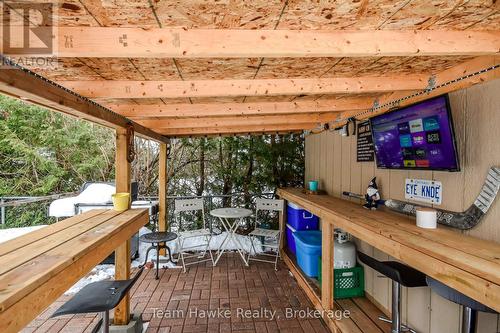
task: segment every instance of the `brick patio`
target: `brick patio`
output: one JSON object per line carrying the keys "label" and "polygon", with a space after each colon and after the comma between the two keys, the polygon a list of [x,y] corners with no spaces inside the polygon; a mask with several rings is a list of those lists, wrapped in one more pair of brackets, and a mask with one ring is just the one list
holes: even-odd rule
{"label": "brick patio", "polygon": [[[131,307],[134,312],[143,314],[143,320],[149,322],[147,333],[200,332],[282,332],[328,332],[322,319],[302,319],[286,318],[286,308],[301,309],[313,308],[311,303],[283,263],[276,273],[272,265],[258,262],[251,262],[250,267],[245,267],[240,259],[233,252],[222,258],[216,268],[204,264],[189,266],[188,272],[184,274],[181,269],[160,270],[160,280],[154,280],[154,270],[146,270],[132,291]],[[70,297],[64,295],[21,332],[66,332],[71,333],[90,332],[97,321],[96,315],[63,316],[58,319],[49,319],[50,315]],[[242,315],[243,310],[263,310],[276,310],[276,318],[263,317],[253,318]],[[206,311],[219,309],[224,314],[218,318],[202,318]],[[177,318],[167,318],[168,314]],[[165,311],[163,318],[160,311]],[[195,310],[199,315],[194,315]]]}

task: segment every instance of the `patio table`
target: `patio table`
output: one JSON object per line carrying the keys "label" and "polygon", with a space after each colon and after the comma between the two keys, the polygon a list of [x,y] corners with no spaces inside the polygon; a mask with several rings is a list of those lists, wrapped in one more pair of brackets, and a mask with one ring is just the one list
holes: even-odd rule
{"label": "patio table", "polygon": [[249,216],[253,213],[251,210],[243,208],[220,208],[218,209],[214,209],[209,213],[213,216],[219,218],[223,227],[227,233],[225,237],[218,250],[217,258],[214,263],[216,265],[220,259],[224,251],[228,250],[228,245],[233,238],[237,246],[237,250],[241,257],[244,263],[248,266],[248,263],[243,252],[243,246],[239,240],[236,236],[236,230],[240,221],[244,218]]}

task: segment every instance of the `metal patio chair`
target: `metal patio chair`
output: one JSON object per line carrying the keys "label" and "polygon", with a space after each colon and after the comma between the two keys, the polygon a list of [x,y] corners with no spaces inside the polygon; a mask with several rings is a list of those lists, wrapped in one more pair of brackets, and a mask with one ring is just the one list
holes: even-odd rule
{"label": "metal patio chair", "polygon": [[[178,257],[182,263],[183,271],[186,272],[186,266],[207,261],[212,261],[212,265],[214,265],[214,260],[213,255],[209,248],[212,237],[212,234],[206,223],[204,207],[204,202],[202,198],[197,198],[193,199],[179,199],[175,200],[175,208],[174,212],[179,225],[179,229],[177,241],[177,247],[179,252]],[[195,215],[201,211],[202,223],[203,221],[202,228],[184,231],[183,230],[183,215],[188,215],[189,213],[191,219],[195,219]],[[204,239],[206,243],[185,246],[186,240],[200,237]],[[202,254],[188,254],[187,250],[191,250],[198,249],[203,246],[205,247]],[[185,261],[189,258],[195,258],[200,259],[187,262]],[[210,258],[205,258],[207,253],[208,252]]]}
{"label": "metal patio chair", "polygon": [[[251,260],[270,263],[274,263],[275,267],[277,271],[277,265],[280,255],[279,251],[281,244],[281,234],[282,230],[276,230],[261,228],[261,223],[259,223],[259,211],[274,212],[283,212],[284,204],[284,200],[257,198],[256,200],[255,223],[255,229],[251,232],[248,235],[251,244],[251,248],[248,252],[248,256],[247,263]],[[257,238],[262,239],[262,248],[270,248],[275,252],[274,254],[264,253],[257,253],[254,242]],[[274,261],[258,258],[258,256],[267,256],[274,257]],[[271,243],[266,242],[266,239],[272,239]],[[253,249],[253,255],[251,254]]]}

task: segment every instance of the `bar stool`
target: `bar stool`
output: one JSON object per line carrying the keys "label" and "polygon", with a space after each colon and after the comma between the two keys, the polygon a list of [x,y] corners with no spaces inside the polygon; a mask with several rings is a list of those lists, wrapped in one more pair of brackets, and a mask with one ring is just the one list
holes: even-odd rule
{"label": "bar stool", "polygon": [[496,311],[459,292],[452,288],[430,277],[427,277],[427,284],[435,293],[448,300],[457,304],[462,305],[462,333],[473,333],[476,331],[477,319],[477,315],[478,311],[492,313],[497,313]]}
{"label": "bar stool", "polygon": [[391,333],[399,333],[405,331],[416,333],[416,331],[401,323],[401,285],[409,288],[418,287],[423,287],[427,286],[425,274],[411,267],[396,261],[379,261],[361,252],[358,252],[358,257],[360,261],[382,274],[386,276],[392,280],[392,320],[382,316],[378,319],[386,322],[391,323]]}
{"label": "bar stool", "polygon": [[84,287],[78,292],[67,302],[60,307],[51,317],[51,318],[63,315],[70,314],[95,313],[101,313],[101,318],[97,324],[91,332],[96,333],[102,326],[102,332],[109,333],[109,311],[116,307],[129,291],[145,269],[141,268],[132,279],[126,280],[102,281],[91,283]]}
{"label": "bar stool", "polygon": [[159,278],[159,265],[160,249],[166,249],[168,256],[167,262],[169,261],[175,264],[178,262],[172,260],[171,248],[167,246],[167,242],[177,239],[178,235],[172,232],[164,231],[163,232],[158,230],[158,221],[159,205],[155,204],[150,207],[150,224],[152,224],[152,230],[154,231],[141,235],[139,238],[139,242],[151,244],[151,246],[147,249],[144,262],[140,267],[145,266],[148,261],[149,254],[151,250],[156,250],[156,272],[155,279],[158,280]]}

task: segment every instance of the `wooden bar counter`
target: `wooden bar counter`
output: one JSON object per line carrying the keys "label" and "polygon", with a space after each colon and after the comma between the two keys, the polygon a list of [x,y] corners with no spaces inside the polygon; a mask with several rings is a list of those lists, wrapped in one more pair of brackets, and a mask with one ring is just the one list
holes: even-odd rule
{"label": "wooden bar counter", "polygon": [[121,244],[128,239],[148,222],[148,209],[131,209],[123,212],[117,212],[113,210],[93,210],[48,226],[0,244],[0,332],[8,333],[19,331],[81,278],[102,261]]}
{"label": "wooden bar counter", "polygon": [[336,228],[340,228],[372,246],[438,280],[474,299],[500,312],[500,244],[465,235],[452,229],[439,225],[437,229],[423,229],[415,226],[415,220],[399,214],[385,210],[372,211],[364,209],[360,204],[326,195],[307,195],[300,189],[285,188],[278,190],[278,194],[281,198],[299,205],[321,218],[323,228],[326,222]]}

